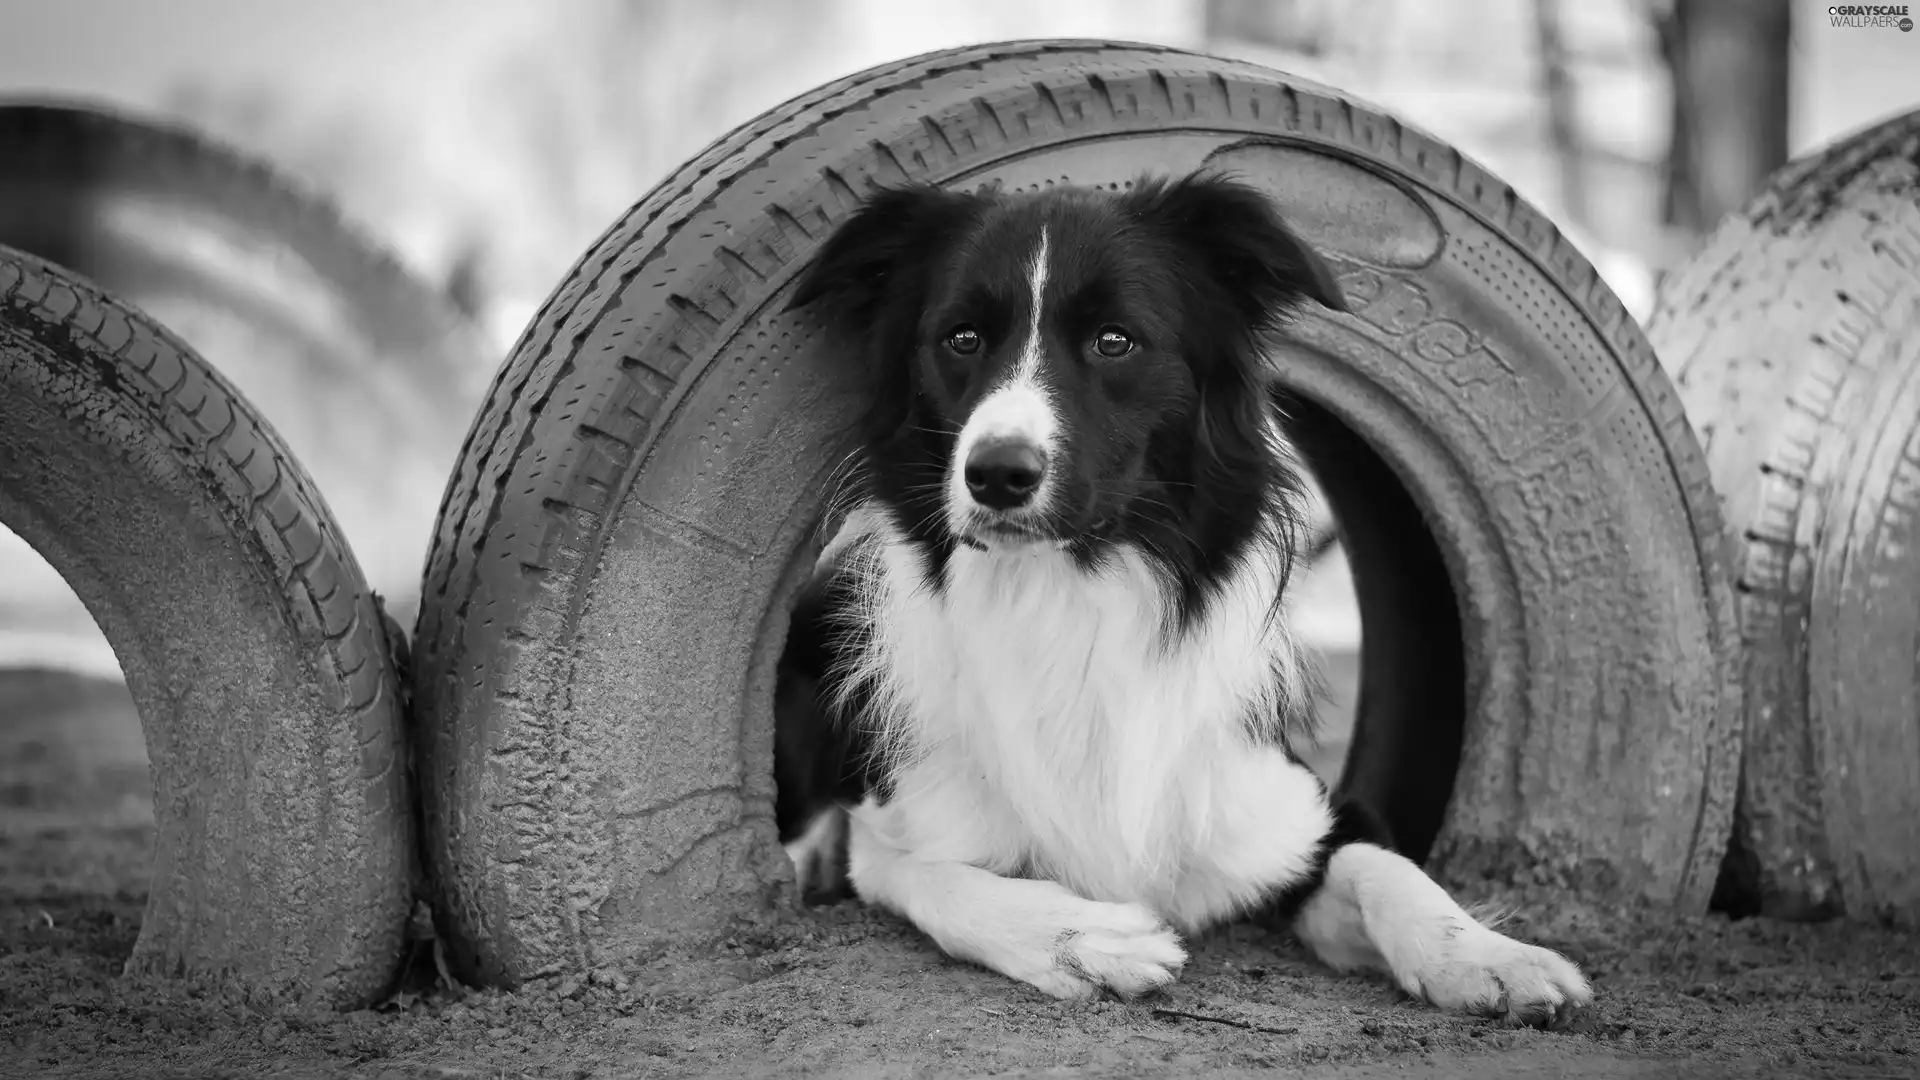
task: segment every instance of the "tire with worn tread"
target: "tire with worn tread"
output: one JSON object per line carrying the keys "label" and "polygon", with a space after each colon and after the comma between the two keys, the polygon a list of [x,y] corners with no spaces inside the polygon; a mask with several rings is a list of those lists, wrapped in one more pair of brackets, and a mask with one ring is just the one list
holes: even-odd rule
{"label": "tire with worn tread", "polygon": [[400,617],[408,619],[439,493],[485,386],[489,348],[448,297],[421,281],[319,195],[265,163],[183,125],[85,101],[0,98],[0,242],[70,268],[165,324],[241,389],[275,424],[334,504],[340,523],[375,584],[401,600]]}
{"label": "tire with worn tread", "polygon": [[1040,40],[955,49],[868,70],[791,100],[718,140],[616,222],[549,299],[499,373],[445,499],[414,645],[426,864],[454,961],[469,978],[496,983],[620,964],[672,940],[695,940],[782,902],[791,879],[771,822],[771,680],[798,578],[814,552],[827,481],[846,451],[857,390],[817,354],[811,324],[782,310],[788,286],[826,234],[874,185],[910,179],[1020,189],[1064,182],[1122,186],[1142,172],[1221,166],[1258,183],[1333,263],[1356,314],[1307,316],[1275,353],[1275,376],[1304,448],[1343,522],[1366,628],[1361,719],[1343,785],[1383,810],[1405,846],[1444,879],[1526,878],[1704,908],[1730,817],[1740,732],[1733,604],[1706,467],[1669,384],[1631,318],[1575,249],[1509,188],[1448,146],[1329,89],[1252,65],[1143,45]]}
{"label": "tire with worn tread", "polygon": [[1842,914],[1920,925],[1920,609],[1920,327],[1920,111],[1868,127],[1784,167],[1745,210],[1722,223],[1693,257],[1664,281],[1647,332],[1675,377],[1724,499],[1746,649],[1746,752],[1733,840],[1716,904],[1729,910],[1808,920]]}
{"label": "tire with worn tread", "polygon": [[371,1003],[395,975],[410,907],[414,860],[401,700],[388,626],[319,494],[274,431],[236,390],[166,329],[76,275],[25,253],[0,246],[0,518],[61,572],[111,642],[139,710],[149,751],[157,832],[148,905],[129,969],[232,983],[264,997],[310,1007],[360,1007]]}

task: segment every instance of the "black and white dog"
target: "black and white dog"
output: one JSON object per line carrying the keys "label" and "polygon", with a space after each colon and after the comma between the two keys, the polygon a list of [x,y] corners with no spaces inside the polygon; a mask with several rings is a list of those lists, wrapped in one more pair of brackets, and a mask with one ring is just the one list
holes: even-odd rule
{"label": "black and white dog", "polygon": [[1025,196],[909,187],[880,192],[836,229],[798,285],[791,305],[815,312],[838,354],[860,364],[874,396],[844,514],[793,619],[776,702],[781,836],[807,884],[836,850],[859,897],[903,915],[947,951],[1063,998],[1148,992],[1172,982],[1187,959],[1180,936],[1257,911],[1278,912],[1328,965],[1385,969],[1406,991],[1439,1005],[1543,1023],[1592,997],[1580,970],[1556,953],[1511,939],[1478,922],[1404,856],[1362,807],[1337,804],[1288,746],[1312,724],[1314,680],[1281,606],[1298,540],[1302,481],[1267,388],[1266,334],[1304,301],[1346,310],[1337,281],[1256,190],[1220,176],[1141,181],[1122,194],[1063,187]]}

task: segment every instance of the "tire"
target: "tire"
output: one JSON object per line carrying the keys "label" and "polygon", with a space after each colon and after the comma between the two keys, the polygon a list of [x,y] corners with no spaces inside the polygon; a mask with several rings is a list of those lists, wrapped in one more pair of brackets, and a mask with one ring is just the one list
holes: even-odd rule
{"label": "tire", "polygon": [[1528,879],[1703,909],[1723,850],[1739,750],[1735,618],[1708,471],[1675,397],[1633,321],[1577,252],[1511,190],[1451,149],[1329,89],[1255,66],[1149,46],[1041,40],[938,52],[857,74],[785,103],[717,141],[618,221],[548,300],[502,369],[457,469],[434,542],[415,650],[426,864],[455,960],[467,977],[492,984],[622,962],[668,942],[696,940],[784,901],[791,874],[774,839],[770,783],[772,676],[797,584],[813,556],[826,482],[846,451],[853,396],[813,354],[812,326],[782,312],[785,289],[828,230],[872,185],[907,178],[1025,188],[1068,180],[1118,187],[1142,171],[1226,166],[1268,187],[1297,227],[1331,257],[1358,315],[1306,319],[1274,366],[1301,441],[1342,520],[1367,631],[1362,718],[1342,785],[1382,810],[1406,848],[1445,880]]}
{"label": "tire", "polygon": [[485,386],[487,347],[448,297],[425,285],[339,215],[332,205],[261,162],[183,127],[89,104],[0,98],[0,242],[68,267],[138,307],[191,343],[272,418],[330,500],[371,577],[410,622],[436,501]]}
{"label": "tire", "polygon": [[1920,486],[1920,111],[1872,126],[1785,167],[1743,212],[1724,221],[1694,257],[1662,283],[1648,335],[1674,374],[1724,500],[1746,646],[1746,753],[1735,829],[1716,907],[1808,921],[1842,914],[1920,924],[1920,606],[1911,597],[1920,573],[1915,499]]}
{"label": "tire", "polygon": [[396,973],[410,904],[413,838],[399,693],[387,627],[323,500],[269,425],[233,387],[165,329],[62,267],[0,247],[0,518],[61,572],[113,645],[140,713],[149,751],[157,829],[152,884],[129,970],[198,976],[306,1007],[359,1007],[371,1003]]}

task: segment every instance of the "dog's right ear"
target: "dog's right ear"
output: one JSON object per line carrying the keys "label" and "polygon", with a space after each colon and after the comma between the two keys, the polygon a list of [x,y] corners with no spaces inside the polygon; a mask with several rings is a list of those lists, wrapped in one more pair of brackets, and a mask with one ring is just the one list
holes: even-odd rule
{"label": "dog's right ear", "polygon": [[977,209],[978,197],[922,184],[881,189],[839,225],[815,254],[811,265],[802,273],[786,309],[811,308],[830,333],[866,336],[876,332],[884,301],[894,300],[893,310],[919,305],[914,295],[926,288],[925,261],[941,239],[961,227]]}

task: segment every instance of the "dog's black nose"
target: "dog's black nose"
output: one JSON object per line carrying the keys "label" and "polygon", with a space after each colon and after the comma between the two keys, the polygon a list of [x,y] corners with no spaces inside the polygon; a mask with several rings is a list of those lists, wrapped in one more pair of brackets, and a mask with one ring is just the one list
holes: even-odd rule
{"label": "dog's black nose", "polygon": [[1030,500],[1044,478],[1045,461],[1038,447],[1025,440],[1003,439],[977,444],[971,450],[965,464],[964,475],[969,490],[975,500],[988,507],[1004,510],[1022,506]]}

